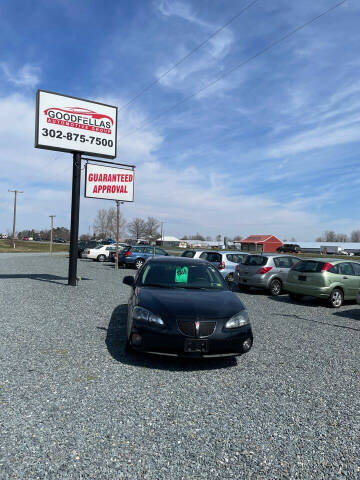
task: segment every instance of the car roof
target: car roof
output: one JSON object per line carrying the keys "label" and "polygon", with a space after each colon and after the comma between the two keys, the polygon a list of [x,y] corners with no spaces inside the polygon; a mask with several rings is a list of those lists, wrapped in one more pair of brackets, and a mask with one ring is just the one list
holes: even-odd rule
{"label": "car roof", "polygon": [[[249,255],[264,257],[288,257],[295,258],[299,258],[301,257],[296,257],[296,255],[283,254],[277,253],[252,253]],[[303,258],[306,259],[308,258]]]}
{"label": "car roof", "polygon": [[205,260],[201,259],[195,259],[187,257],[173,256],[155,256],[157,257],[149,258],[146,263],[166,263],[179,264],[179,263],[186,264],[200,265],[199,264],[209,265],[209,262]]}

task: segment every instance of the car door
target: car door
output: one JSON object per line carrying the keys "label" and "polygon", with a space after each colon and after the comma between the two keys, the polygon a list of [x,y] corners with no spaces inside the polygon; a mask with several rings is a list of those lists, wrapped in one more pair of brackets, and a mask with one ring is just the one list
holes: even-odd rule
{"label": "car door", "polygon": [[357,298],[357,295],[360,290],[360,263],[355,262],[351,262],[353,267],[356,279],[354,277],[354,282],[356,282],[356,293],[355,298]]}
{"label": "car door", "polygon": [[292,257],[277,257],[273,258],[276,269],[276,272],[282,281],[282,282],[286,281],[288,273],[290,269],[293,266]]}
{"label": "car door", "polygon": [[356,298],[359,287],[359,283],[358,278],[355,274],[355,272],[351,262],[344,262],[339,264],[338,263],[339,269],[340,282],[343,284],[345,297],[350,299],[351,298]]}

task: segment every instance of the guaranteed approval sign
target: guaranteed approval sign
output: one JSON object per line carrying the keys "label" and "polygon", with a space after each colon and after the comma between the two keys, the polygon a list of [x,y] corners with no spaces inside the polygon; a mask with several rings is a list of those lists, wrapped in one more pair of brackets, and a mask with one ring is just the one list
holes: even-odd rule
{"label": "guaranteed approval sign", "polygon": [[117,107],[42,90],[38,90],[37,94],[36,111],[35,147],[39,148],[69,152],[79,152],[99,157],[116,158],[117,120]]}
{"label": "guaranteed approval sign", "polygon": [[112,200],[118,200],[126,202],[133,202],[134,198],[134,171],[132,170],[120,168],[110,167],[88,163],[86,164],[85,185],[85,197]]}

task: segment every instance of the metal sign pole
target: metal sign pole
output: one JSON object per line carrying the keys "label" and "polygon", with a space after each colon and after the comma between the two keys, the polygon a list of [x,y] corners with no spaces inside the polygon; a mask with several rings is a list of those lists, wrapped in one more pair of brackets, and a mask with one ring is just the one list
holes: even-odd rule
{"label": "metal sign pole", "polygon": [[72,191],[71,218],[70,243],[70,254],[68,278],[68,285],[76,286],[77,280],[77,268],[78,246],[79,215],[80,201],[80,190],[81,168],[81,153],[73,153],[73,168]]}
{"label": "metal sign pole", "polygon": [[116,218],[116,245],[115,264],[115,269],[118,270],[118,266],[119,246],[119,233],[120,213],[120,200],[116,200],[117,213]]}

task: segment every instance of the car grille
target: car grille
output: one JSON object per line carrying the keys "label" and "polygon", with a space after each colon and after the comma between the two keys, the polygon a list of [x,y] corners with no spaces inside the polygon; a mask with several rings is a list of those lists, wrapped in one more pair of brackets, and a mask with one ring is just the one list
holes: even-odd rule
{"label": "car grille", "polygon": [[194,337],[203,338],[209,336],[214,332],[216,325],[216,321],[199,321],[199,327],[197,332],[196,325],[196,321],[192,320],[178,320],[178,325],[180,330],[184,335]]}

